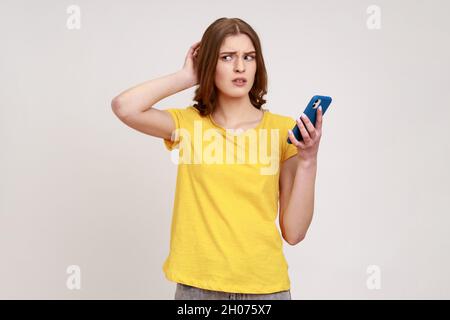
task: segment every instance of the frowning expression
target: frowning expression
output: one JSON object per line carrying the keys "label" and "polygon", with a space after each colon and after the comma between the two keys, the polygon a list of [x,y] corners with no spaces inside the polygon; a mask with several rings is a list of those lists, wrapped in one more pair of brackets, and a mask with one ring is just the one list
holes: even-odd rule
{"label": "frowning expression", "polygon": [[[253,85],[257,65],[256,62],[256,54],[255,49],[251,40],[246,34],[229,36],[224,40],[220,49],[215,75],[215,83],[217,88],[226,95],[236,97],[248,94]],[[245,81],[233,81],[237,78],[243,78]]]}

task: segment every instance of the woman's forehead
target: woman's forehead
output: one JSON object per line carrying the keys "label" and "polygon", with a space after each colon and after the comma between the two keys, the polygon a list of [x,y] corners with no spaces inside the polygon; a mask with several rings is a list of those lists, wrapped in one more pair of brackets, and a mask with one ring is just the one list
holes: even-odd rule
{"label": "woman's forehead", "polygon": [[253,44],[251,40],[247,35],[243,34],[244,35],[239,35],[229,36],[225,38],[221,46],[221,51],[232,52],[242,51],[247,53],[255,50]]}

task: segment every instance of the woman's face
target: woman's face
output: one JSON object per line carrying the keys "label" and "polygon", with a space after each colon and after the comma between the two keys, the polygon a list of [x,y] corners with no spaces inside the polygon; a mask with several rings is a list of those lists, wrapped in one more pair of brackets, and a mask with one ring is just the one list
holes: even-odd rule
{"label": "woman's face", "polygon": [[[253,85],[257,65],[256,62],[256,53],[251,40],[246,34],[242,34],[225,38],[220,49],[215,75],[215,82],[216,86],[221,93],[231,97],[238,97],[247,95]],[[243,77],[248,81],[242,86],[238,86],[233,83],[233,79],[238,77]]]}

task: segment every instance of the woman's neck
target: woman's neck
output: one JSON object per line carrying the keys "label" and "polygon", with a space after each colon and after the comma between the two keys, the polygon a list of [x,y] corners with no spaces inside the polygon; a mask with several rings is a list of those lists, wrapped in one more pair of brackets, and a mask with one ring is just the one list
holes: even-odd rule
{"label": "woman's neck", "polygon": [[244,104],[246,105],[236,104],[230,103],[225,106],[218,104],[214,110],[211,115],[215,121],[225,127],[236,127],[248,123],[257,123],[261,120],[263,115],[263,111],[256,108],[252,105]]}

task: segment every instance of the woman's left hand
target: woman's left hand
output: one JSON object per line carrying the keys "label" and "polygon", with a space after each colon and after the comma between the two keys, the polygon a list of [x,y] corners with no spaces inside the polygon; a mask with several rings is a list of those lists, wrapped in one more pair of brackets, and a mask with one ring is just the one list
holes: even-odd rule
{"label": "woman's left hand", "polygon": [[[322,133],[322,109],[323,108],[319,107],[316,112],[316,128],[312,123],[306,115],[302,113],[301,120],[297,118],[297,125],[303,138],[303,142],[298,141],[293,134],[292,130],[289,130],[289,136],[290,140],[298,149],[297,155],[300,161],[300,163],[304,162],[308,162],[317,161],[317,155],[320,141]],[[305,123],[304,125],[302,119]]]}

